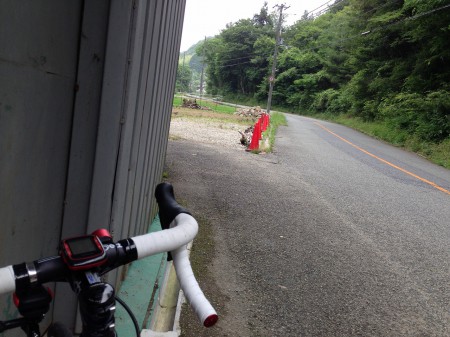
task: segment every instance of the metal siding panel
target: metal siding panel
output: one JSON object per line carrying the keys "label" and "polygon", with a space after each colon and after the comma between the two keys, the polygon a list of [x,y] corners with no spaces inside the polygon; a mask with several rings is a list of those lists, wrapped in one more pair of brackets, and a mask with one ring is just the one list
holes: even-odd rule
{"label": "metal siding panel", "polygon": [[[167,42],[165,33],[166,21],[165,13],[167,9],[167,1],[158,1],[159,7],[155,14],[159,16],[160,22],[158,26],[158,39],[157,43],[158,49],[157,63],[154,65],[157,69],[155,80],[157,84],[153,91],[151,93],[152,97],[151,106],[153,125],[151,137],[149,139],[149,156],[148,154],[149,165],[153,165],[155,162],[155,151],[157,151],[157,147],[160,127],[161,128],[159,116],[165,112],[161,107],[160,103],[162,96],[161,88],[167,79],[163,70],[166,59],[164,54],[165,46]],[[149,222],[149,210],[153,197],[154,182],[158,173],[153,170],[148,170],[145,181],[145,192],[141,201],[141,209],[143,210],[141,214],[141,223]]]}
{"label": "metal siding panel", "polygon": [[[153,4],[144,1],[138,4],[138,9],[144,13],[140,21],[138,29],[143,36],[141,49],[139,54],[140,58],[139,94],[137,98],[138,103],[136,107],[136,113],[140,115],[139,124],[139,131],[134,135],[135,139],[135,144],[132,150],[134,154],[132,160],[135,167],[135,174],[129,177],[131,186],[128,192],[131,202],[127,204],[126,220],[130,223],[129,227],[130,231],[129,235],[135,235],[141,233],[137,215],[141,212],[138,208],[139,201],[139,197],[143,188],[143,176],[146,171],[145,163],[146,141],[148,137],[149,114],[145,111],[145,107],[147,80],[147,74],[149,71],[148,62],[151,46],[151,39],[149,39],[149,28],[151,25],[148,16],[152,12]],[[144,6],[146,4],[149,6]]]}
{"label": "metal siding panel", "polygon": [[[89,220],[89,228],[93,229],[96,223],[109,224],[117,236],[135,235],[147,230],[155,208],[153,189],[162,176],[162,166],[158,165],[166,149],[160,149],[161,137],[168,137],[161,131],[169,128],[160,124],[170,120],[165,116],[171,113],[171,103],[175,73],[167,71],[174,68],[175,57],[171,57],[171,49],[180,42],[181,32],[174,34],[173,27],[182,27],[175,24],[176,7],[166,0],[142,1],[134,2],[138,12],[133,16],[131,6],[126,6],[120,1],[111,3],[110,22],[98,139]],[[117,19],[119,12],[122,19]]]}
{"label": "metal siding panel", "polygon": [[152,16],[154,23],[152,27],[152,52],[148,61],[150,70],[147,79],[147,86],[145,108],[150,116],[149,135],[146,142],[145,161],[145,165],[146,169],[142,181],[142,187],[138,203],[138,207],[139,213],[137,214],[140,231],[146,231],[150,225],[147,211],[149,203],[145,200],[153,200],[153,187],[149,185],[149,175],[155,174],[151,170],[152,166],[151,155],[152,149],[155,143],[153,139],[154,137],[154,129],[158,127],[155,121],[155,116],[158,112],[156,99],[157,95],[157,91],[161,81],[160,70],[161,60],[162,62],[160,43],[164,38],[161,34],[161,17],[160,13],[163,7],[163,1],[152,1],[155,5]]}
{"label": "metal siding panel", "polygon": [[147,150],[147,140],[149,136],[149,132],[151,120],[150,112],[146,107],[146,102],[148,99],[147,91],[148,85],[148,75],[150,71],[148,59],[150,58],[152,44],[153,40],[149,37],[152,37],[153,26],[150,14],[154,12],[154,2],[150,2],[146,15],[145,22],[142,27],[145,31],[145,36],[142,61],[141,65],[144,70],[143,74],[147,75],[141,78],[140,89],[141,94],[138,108],[143,115],[142,128],[139,137],[139,154],[136,159],[138,167],[135,182],[134,181],[133,201],[130,218],[134,230],[134,234],[142,233],[144,231],[142,225],[139,221],[139,214],[143,213],[139,206],[139,201],[143,192],[145,189],[145,176],[148,169],[146,164]]}
{"label": "metal siding panel", "polygon": [[[105,54],[105,62],[101,98],[99,122],[91,197],[90,201],[88,221],[88,233],[100,227],[109,229],[116,240],[122,238],[121,224],[116,222],[122,218],[115,218],[118,212],[113,212],[113,207],[118,206],[117,199],[121,197],[117,192],[117,188],[123,181],[118,179],[118,167],[123,162],[118,159],[125,157],[121,153],[124,142],[127,142],[127,138],[123,136],[124,132],[124,124],[127,119],[129,123],[135,117],[127,114],[126,108],[129,80],[130,63],[129,65],[130,42],[132,38],[133,22],[133,2],[126,0],[116,0],[111,2],[109,16],[108,33]],[[107,274],[107,281],[118,286],[118,275],[124,273],[122,269],[117,269]]]}
{"label": "metal siding panel", "polygon": [[128,61],[130,65],[126,86],[124,90],[126,94],[126,98],[123,112],[124,120],[121,137],[121,143],[117,166],[117,170],[115,179],[114,200],[112,211],[112,219],[116,221],[115,230],[117,236],[122,238],[135,235],[130,218],[126,216],[133,203],[133,193],[135,186],[134,182],[138,169],[136,162],[136,158],[140,147],[139,140],[142,129],[142,116],[139,112],[137,103],[141,94],[141,81],[142,61],[143,43],[144,37],[143,24],[145,24],[145,3],[140,2],[140,6],[137,1],[133,7],[132,23],[130,28],[130,32]]}
{"label": "metal siding panel", "polygon": [[59,241],[63,206],[72,115],[73,85],[74,78],[65,78],[43,74],[41,71],[0,63],[0,79],[9,83],[0,92],[0,213],[2,217],[2,228],[4,234],[0,236],[0,263],[17,263],[56,253],[56,249]]}
{"label": "metal siding panel", "polygon": [[83,35],[80,41],[80,48],[77,81],[77,89],[74,108],[74,114],[67,187],[62,236],[69,237],[86,233],[87,229],[89,206],[95,155],[95,144],[97,140],[97,134],[105,55],[106,36],[108,23],[109,1],[100,1],[85,1],[82,27]]}
{"label": "metal siding panel", "polygon": [[[113,233],[117,229],[112,216],[112,208],[116,181],[117,167],[121,141],[122,126],[126,112],[124,108],[129,65],[128,60],[132,10],[132,2],[127,0],[111,2],[106,52],[100,115],[92,191],[89,214],[88,231],[94,230],[99,226],[108,227]],[[121,231],[117,232],[120,236]]]}
{"label": "metal siding panel", "polygon": [[[82,28],[83,33],[80,43],[77,79],[77,90],[75,100],[71,144],[62,233],[62,237],[73,237],[87,232],[87,226],[90,200],[97,134],[105,52],[107,25],[108,27],[109,1],[94,1],[84,1]],[[75,318],[77,306],[76,296],[67,284],[57,283],[56,288],[56,296],[54,300],[54,320],[64,322],[71,328],[75,325]]]}
{"label": "metal siding panel", "polygon": [[42,0],[28,1],[2,0],[0,4],[0,20],[1,24],[0,45],[0,59],[4,62],[10,62],[25,67],[37,68],[44,72],[72,77],[77,61],[77,53],[73,53],[78,44],[78,30],[82,3],[77,0],[62,1],[58,0]]}
{"label": "metal siding panel", "polygon": [[[162,103],[163,108],[159,111],[163,112],[158,117],[157,125],[162,126],[157,130],[158,136],[155,144],[156,148],[152,162],[153,162],[153,170],[154,172],[150,186],[155,186],[161,178],[165,157],[165,152],[167,147],[168,135],[172,106],[176,72],[176,67],[178,62],[179,46],[181,41],[182,23],[184,15],[185,1],[179,1],[175,2],[171,2],[167,14],[171,20],[167,21],[167,33],[166,40],[171,42],[165,46],[170,46],[164,51],[167,53],[166,62],[167,69],[172,69],[172,72],[168,71],[167,73],[166,89],[164,95],[162,95],[164,103]],[[152,205],[148,205],[148,210],[152,210]]]}
{"label": "metal siding panel", "polygon": [[124,235],[132,236],[136,234],[136,224],[132,214],[135,203],[136,194],[140,187],[140,177],[142,169],[140,167],[140,155],[142,151],[142,137],[145,137],[145,121],[146,117],[141,107],[145,96],[142,89],[144,74],[148,71],[145,63],[146,55],[146,41],[147,7],[148,3],[144,1],[137,2],[138,14],[138,20],[136,31],[141,38],[136,40],[139,44],[139,50],[135,49],[136,54],[133,58],[134,62],[139,62],[139,66],[138,85],[136,96],[136,101],[135,112],[136,116],[135,121],[135,133],[133,136],[133,144],[131,150],[129,173],[128,179],[129,181],[129,187],[127,191],[127,200],[123,214],[123,219],[122,223],[127,227],[122,230]]}
{"label": "metal siding panel", "polygon": [[162,172],[159,171],[157,163],[162,149],[159,146],[163,135],[160,131],[165,128],[162,124],[165,115],[169,112],[166,105],[164,103],[167,94],[166,89],[167,83],[170,78],[167,74],[167,70],[168,58],[167,51],[171,43],[169,35],[171,29],[170,18],[167,14],[170,14],[170,4],[167,3],[161,14],[163,23],[161,27],[164,42],[161,46],[161,55],[165,56],[161,65],[160,66],[160,70],[161,74],[166,74],[165,81],[158,86],[157,103],[159,109],[156,118],[156,124],[160,126],[155,131],[153,141],[153,145],[151,157],[151,160],[154,165],[153,170],[153,174],[148,185],[155,186],[157,182],[161,179]]}
{"label": "metal siding panel", "polygon": [[[175,80],[177,64],[179,52],[180,39],[182,30],[182,19],[183,21],[185,3],[184,1],[180,1],[176,3],[177,7],[173,11],[177,12],[172,17],[175,22],[170,26],[174,28],[172,30],[173,37],[169,40],[171,40],[173,44],[172,48],[168,51],[170,56],[171,62],[170,66],[168,73],[171,74],[167,77],[172,80],[168,84],[168,89],[172,94],[167,96],[167,102],[168,108],[171,112],[171,108],[173,100],[173,95],[175,84]],[[167,147],[167,143],[169,130],[171,113],[167,113],[164,117],[162,122],[163,128],[159,146],[162,152],[159,157],[157,167],[162,171],[165,158],[165,151]],[[171,4],[175,6],[175,2]]]}
{"label": "metal siding panel", "polygon": [[[173,68],[171,77],[172,79],[172,93],[174,92],[175,86],[176,68],[177,70],[179,51],[180,45],[183,25],[183,21],[185,9],[186,1],[180,0],[182,1],[177,1],[177,9],[176,24],[174,30],[175,36],[173,40],[175,42],[175,46],[172,48],[173,58],[172,62]],[[167,148],[169,131],[170,125],[171,113],[168,113],[165,117],[162,123],[165,129],[162,131],[163,135],[161,138],[161,142],[159,146],[162,152],[159,158],[157,166],[162,172],[164,166],[165,158],[165,152]],[[173,93],[170,100],[170,112],[173,100]]]}
{"label": "metal siding panel", "polygon": [[[44,256],[56,254],[61,231],[63,213],[72,120],[82,3],[78,1],[36,1],[20,2],[7,0],[0,2],[0,112],[0,213],[2,217],[2,234],[0,238],[0,265],[29,261]],[[4,301],[7,297],[2,297],[0,306],[5,318],[14,313]]]}

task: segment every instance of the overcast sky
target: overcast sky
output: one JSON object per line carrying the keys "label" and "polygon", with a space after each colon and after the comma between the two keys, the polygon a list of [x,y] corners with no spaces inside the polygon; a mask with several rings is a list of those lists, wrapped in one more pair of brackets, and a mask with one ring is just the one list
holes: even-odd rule
{"label": "overcast sky", "polygon": [[[186,0],[186,5],[181,46],[181,51],[185,51],[194,44],[201,40],[206,36],[208,37],[217,35],[225,27],[227,23],[239,21],[239,19],[252,18],[254,14],[258,13],[266,0]],[[305,10],[311,11],[328,2],[331,4],[333,1],[323,0],[286,0],[285,2],[273,0],[268,0],[268,7],[270,12],[277,10],[273,7],[277,4],[285,4],[291,7],[284,11],[288,16],[286,23],[289,25],[300,19]]]}

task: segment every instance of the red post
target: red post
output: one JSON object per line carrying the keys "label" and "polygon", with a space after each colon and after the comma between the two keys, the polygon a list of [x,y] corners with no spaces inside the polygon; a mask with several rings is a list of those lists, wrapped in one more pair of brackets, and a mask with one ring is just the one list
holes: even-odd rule
{"label": "red post", "polygon": [[263,132],[267,130],[269,123],[269,115],[265,113],[264,114],[263,113],[261,117],[262,119],[262,130]]}
{"label": "red post", "polygon": [[262,122],[261,118],[258,118],[258,119],[255,125],[255,130],[257,130],[258,134],[258,139],[261,140],[262,138]]}
{"label": "red post", "polygon": [[261,131],[260,120],[258,120],[255,124],[252,137],[248,150],[252,151],[253,150],[258,150],[259,148],[259,141],[261,138]]}

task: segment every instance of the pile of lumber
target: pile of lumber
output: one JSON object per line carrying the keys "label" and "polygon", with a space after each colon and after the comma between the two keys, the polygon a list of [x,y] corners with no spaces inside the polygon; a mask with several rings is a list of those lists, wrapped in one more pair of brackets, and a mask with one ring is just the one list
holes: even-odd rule
{"label": "pile of lumber", "polygon": [[250,144],[253,134],[253,132],[254,126],[251,126],[245,130],[243,131],[245,132],[239,131],[238,132],[240,133],[241,137],[240,142],[242,145],[247,146]]}
{"label": "pile of lumber", "polygon": [[183,100],[182,107],[187,108],[203,110],[211,110],[207,107],[203,107],[198,104],[195,98],[194,100],[183,98]]}
{"label": "pile of lumber", "polygon": [[256,107],[246,108],[241,108],[237,110],[236,115],[246,117],[258,117],[265,112],[261,107],[257,106]]}

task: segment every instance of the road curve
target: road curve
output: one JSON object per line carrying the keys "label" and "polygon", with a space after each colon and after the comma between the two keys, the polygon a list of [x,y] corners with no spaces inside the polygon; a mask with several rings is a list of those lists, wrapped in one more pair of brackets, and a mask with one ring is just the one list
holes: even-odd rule
{"label": "road curve", "polygon": [[274,154],[258,155],[186,141],[170,141],[167,156],[170,178],[177,194],[194,213],[206,218],[215,231],[217,253],[214,257],[209,268],[221,293],[227,298],[218,327],[195,335],[215,336],[450,336],[450,193],[450,172],[417,156],[373,139],[346,127],[299,116],[287,115],[289,126],[279,129]]}

